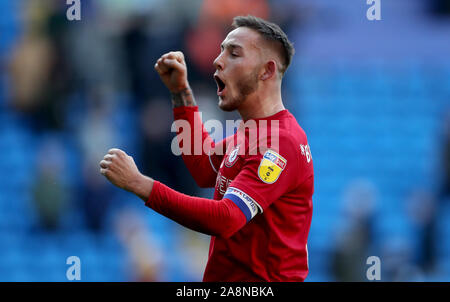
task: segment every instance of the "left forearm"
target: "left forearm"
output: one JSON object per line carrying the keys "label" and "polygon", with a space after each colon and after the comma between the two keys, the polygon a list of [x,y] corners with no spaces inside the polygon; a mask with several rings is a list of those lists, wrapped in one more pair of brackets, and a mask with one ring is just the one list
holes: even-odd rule
{"label": "left forearm", "polygon": [[100,163],[100,173],[106,177],[110,182],[118,187],[135,194],[143,200],[147,201],[152,191],[154,180],[140,173],[132,157],[128,155],[123,151],[116,148],[111,148]]}
{"label": "left forearm", "polygon": [[108,152],[100,163],[100,173],[106,177],[112,183],[118,187],[133,193],[143,200],[148,207],[190,229],[210,235],[228,237],[232,235],[246,223],[246,218],[244,214],[237,205],[233,203],[230,199],[214,200],[190,196],[178,192],[140,173],[132,157],[128,155],[120,149],[112,148]]}
{"label": "left forearm", "polygon": [[170,219],[192,230],[215,236],[229,237],[246,224],[246,218],[242,211],[230,199],[214,200],[197,197],[189,196],[176,191],[156,181],[151,195],[146,204],[150,208]]}
{"label": "left forearm", "polygon": [[153,186],[154,180],[151,178],[147,176],[140,174],[136,179],[132,180],[127,187],[126,190],[133,193],[143,200],[145,202],[149,199]]}

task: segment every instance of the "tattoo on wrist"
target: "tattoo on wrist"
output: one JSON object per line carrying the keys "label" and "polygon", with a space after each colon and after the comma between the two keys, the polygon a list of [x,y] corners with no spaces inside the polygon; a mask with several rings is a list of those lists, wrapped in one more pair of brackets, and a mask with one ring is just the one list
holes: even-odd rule
{"label": "tattoo on wrist", "polygon": [[196,106],[196,103],[192,91],[189,87],[184,89],[177,93],[173,93],[171,94],[172,100],[172,104],[175,109],[175,107],[188,106]]}

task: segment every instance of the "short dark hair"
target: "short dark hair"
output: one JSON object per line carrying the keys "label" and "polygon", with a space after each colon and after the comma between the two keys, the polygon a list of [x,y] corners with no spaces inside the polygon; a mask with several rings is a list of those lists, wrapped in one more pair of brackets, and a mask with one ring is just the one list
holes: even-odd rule
{"label": "short dark hair", "polygon": [[232,29],[235,29],[241,27],[247,27],[256,31],[267,41],[274,42],[281,46],[281,50],[282,50],[280,54],[283,61],[284,61],[280,71],[283,76],[290,64],[295,51],[293,44],[288,38],[282,29],[276,24],[254,16],[249,15],[247,16],[238,16],[233,18]]}

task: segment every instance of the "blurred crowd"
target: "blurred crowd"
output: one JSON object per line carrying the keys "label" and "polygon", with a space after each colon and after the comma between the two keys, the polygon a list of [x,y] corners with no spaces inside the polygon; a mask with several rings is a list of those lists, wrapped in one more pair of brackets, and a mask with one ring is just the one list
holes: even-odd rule
{"label": "blurred crowd", "polygon": [[[190,81],[205,118],[223,119],[228,117],[217,109],[216,103],[213,61],[220,51],[220,44],[229,30],[234,16],[250,14],[265,18],[271,17],[287,27],[294,17],[293,12],[278,15],[270,1],[222,1],[219,7],[216,1],[202,0],[95,1],[81,0],[81,21],[68,22],[66,16],[68,5],[61,0],[41,0],[36,1],[22,1],[18,4],[22,30],[7,57],[6,67],[10,78],[10,97],[6,108],[20,113],[28,123],[28,127],[37,142],[35,176],[31,186],[32,198],[39,222],[35,227],[46,232],[56,232],[66,225],[67,213],[71,211],[80,212],[84,227],[95,233],[109,232],[111,228],[108,218],[114,209],[128,209],[117,199],[117,189],[110,185],[99,173],[98,163],[111,147],[120,147],[133,156],[142,172],[186,194],[210,196],[212,191],[199,191],[180,158],[173,156],[170,151],[172,114],[170,96],[152,66],[165,51],[180,50],[186,54]],[[153,248],[141,239],[147,232],[144,225],[138,225],[139,218],[129,214],[119,214],[118,232],[131,257],[139,263],[138,280],[157,280],[157,277],[146,277],[141,274],[154,275],[147,256]],[[207,247],[207,239],[189,233],[187,244],[203,250],[200,263],[204,263]]]}

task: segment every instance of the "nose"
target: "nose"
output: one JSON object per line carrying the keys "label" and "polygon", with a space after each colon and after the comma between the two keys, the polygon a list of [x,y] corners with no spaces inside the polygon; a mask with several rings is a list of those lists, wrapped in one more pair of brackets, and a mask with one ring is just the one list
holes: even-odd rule
{"label": "nose", "polygon": [[220,53],[214,61],[213,64],[216,70],[223,70],[223,63],[221,57],[222,57],[222,53],[221,55]]}

